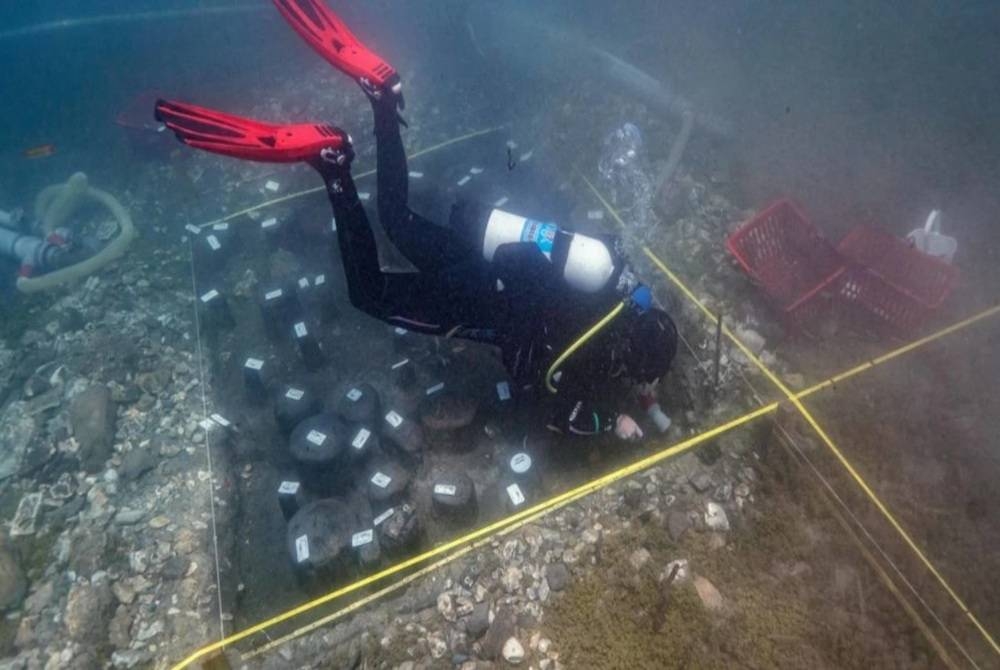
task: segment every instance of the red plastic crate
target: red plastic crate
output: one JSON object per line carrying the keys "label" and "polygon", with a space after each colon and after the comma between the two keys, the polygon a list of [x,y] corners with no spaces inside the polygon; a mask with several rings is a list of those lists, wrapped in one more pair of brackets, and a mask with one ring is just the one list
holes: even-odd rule
{"label": "red plastic crate", "polygon": [[941,305],[954,288],[958,280],[958,272],[953,266],[919,252],[906,242],[888,233],[865,226],[852,229],[838,246],[838,251],[853,264],[840,286],[839,297],[851,304],[862,307],[893,331],[904,334],[917,328]]}
{"label": "red plastic crate", "polygon": [[827,306],[827,290],[846,270],[843,259],[836,249],[809,221],[797,206],[789,200],[780,200],[765,208],[728,237],[725,243],[728,249],[748,274],[760,284],[785,317],[801,327],[808,327]]}

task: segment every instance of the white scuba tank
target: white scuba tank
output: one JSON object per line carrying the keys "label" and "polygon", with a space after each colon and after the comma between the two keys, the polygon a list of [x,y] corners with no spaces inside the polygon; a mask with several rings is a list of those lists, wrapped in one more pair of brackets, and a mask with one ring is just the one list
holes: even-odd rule
{"label": "white scuba tank", "polygon": [[[570,286],[583,292],[592,293],[603,289],[615,271],[615,265],[610,251],[605,243],[598,239],[577,233],[571,233],[567,257],[562,270],[563,277]],[[487,221],[483,244],[483,258],[491,263],[498,247],[503,244],[519,242],[534,242],[545,256],[550,259],[559,228],[556,224],[537,221],[498,209],[493,209]]]}

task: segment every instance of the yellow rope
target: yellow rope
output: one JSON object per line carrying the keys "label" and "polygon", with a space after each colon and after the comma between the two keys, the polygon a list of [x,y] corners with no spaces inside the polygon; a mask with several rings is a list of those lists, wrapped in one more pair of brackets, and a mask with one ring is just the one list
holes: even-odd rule
{"label": "yellow rope", "polygon": [[625,302],[619,302],[616,306],[583,334],[580,338],[575,341],[552,363],[547,372],[545,378],[545,386],[549,392],[554,394],[558,391],[552,383],[552,379],[558,368],[592,337],[614,319],[625,307]]}
{"label": "yellow rope", "polygon": [[[800,401],[775,374],[732,333],[728,327],[723,326],[723,332],[740,350],[792,403],[869,499],[938,582],[953,601],[972,623],[996,654],[1000,655],[1000,648],[994,638],[985,628],[909,534],[863,478],[827,433]],[[694,294],[648,247],[644,247],[644,252],[675,285],[710,319],[715,319],[714,315]],[[622,219],[585,176],[580,175],[606,209],[620,225],[624,226]],[[989,315],[999,308],[993,308],[967,321],[973,322]],[[859,368],[868,369],[873,364],[862,364]],[[894,356],[905,352],[893,352]],[[909,349],[919,345],[915,343]]]}

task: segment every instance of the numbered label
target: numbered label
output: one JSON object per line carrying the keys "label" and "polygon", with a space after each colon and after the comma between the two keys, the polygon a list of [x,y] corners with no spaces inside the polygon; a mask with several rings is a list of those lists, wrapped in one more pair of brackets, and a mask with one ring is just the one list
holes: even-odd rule
{"label": "numbered label", "polygon": [[296,558],[298,563],[301,563],[309,559],[310,555],[310,550],[308,536],[306,535],[301,535],[295,539]]}
{"label": "numbered label", "polygon": [[279,494],[284,494],[293,495],[297,494],[300,488],[300,483],[296,481],[282,481],[278,489]]}
{"label": "numbered label", "polygon": [[304,396],[304,391],[299,389],[291,388],[286,392],[285,397],[292,400],[297,401],[301,400]]}
{"label": "numbered label", "polygon": [[361,428],[355,436],[352,442],[352,447],[359,450],[363,448],[367,443],[370,437],[371,433],[368,429]]}
{"label": "numbered label", "polygon": [[321,432],[314,430],[310,430],[306,437],[307,440],[317,446],[322,446],[325,442],[327,438],[327,435]]}
{"label": "numbered label", "polygon": [[356,533],[352,537],[352,547],[358,548],[369,544],[373,541],[374,533],[373,529],[369,529]]}
{"label": "numbered label", "polygon": [[524,495],[520,488],[517,484],[511,484],[506,489],[509,499],[514,506],[518,506],[524,503],[525,499]]}
{"label": "numbered label", "polygon": [[385,420],[394,428],[398,428],[403,422],[403,418],[399,414],[394,411],[390,411],[385,417]]}
{"label": "numbered label", "polygon": [[438,484],[434,486],[433,493],[448,496],[455,496],[457,489],[455,485],[447,484]]}
{"label": "numbered label", "polygon": [[381,472],[376,472],[370,479],[371,483],[381,488],[385,488],[391,483],[392,479],[387,475]]}

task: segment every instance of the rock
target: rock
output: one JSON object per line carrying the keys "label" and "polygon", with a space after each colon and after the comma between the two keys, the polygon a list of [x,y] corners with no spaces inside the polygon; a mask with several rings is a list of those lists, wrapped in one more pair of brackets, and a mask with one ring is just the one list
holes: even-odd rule
{"label": "rock", "polygon": [[28,412],[28,405],[23,402],[11,402],[0,414],[0,445],[4,445],[0,452],[0,480],[6,479],[14,475],[20,470],[30,443],[36,433],[36,425],[35,420]]}
{"label": "rock", "polygon": [[441,659],[448,651],[448,646],[442,635],[439,633],[434,633],[428,636],[427,640],[431,657],[435,659]]}
{"label": "rock", "polygon": [[70,408],[70,424],[78,446],[78,456],[82,467],[90,473],[101,469],[106,461],[112,454],[112,444],[115,431],[115,409],[109,389],[104,386],[92,386],[73,398]]}
{"label": "rock", "polygon": [[115,524],[124,526],[133,525],[139,522],[145,515],[145,511],[138,509],[122,508],[115,514],[114,521]]}
{"label": "rock", "polygon": [[684,534],[691,526],[690,518],[687,514],[674,510],[669,512],[667,519],[668,532],[672,541],[678,542]]}
{"label": "rock", "polygon": [[713,502],[708,502],[706,506],[705,519],[705,523],[710,530],[727,532],[730,528],[729,520],[723,507],[717,503]]}
{"label": "rock", "polygon": [[96,647],[106,637],[110,610],[114,598],[107,580],[102,580],[94,584],[82,582],[74,583],[69,592],[63,618],[69,637],[85,646]]}
{"label": "rock", "polygon": [[447,593],[441,593],[437,599],[437,608],[442,617],[447,621],[452,622],[456,621],[457,616],[451,595]]}
{"label": "rock", "polygon": [[513,665],[517,665],[523,661],[525,656],[525,651],[522,645],[516,637],[509,637],[503,646],[502,655],[507,662]]}
{"label": "rock", "polygon": [[521,587],[521,583],[523,576],[522,570],[514,566],[508,566],[505,570],[501,582],[505,590],[509,593],[516,593]]}
{"label": "rock", "polygon": [[0,544],[0,610],[9,610],[19,607],[25,596],[28,584],[24,573],[16,557],[9,547]]}
{"label": "rock", "polygon": [[148,523],[149,527],[153,529],[161,529],[165,527],[170,524],[170,519],[163,515],[159,515],[152,518]]}
{"label": "rock", "polygon": [[123,604],[118,606],[109,624],[109,640],[113,646],[120,649],[127,648],[130,642],[130,636],[129,632],[132,624],[132,616],[126,606]]}
{"label": "rock", "polygon": [[516,621],[515,612],[508,606],[499,608],[490,624],[485,636],[481,641],[482,655],[486,660],[495,660],[502,656],[502,651],[507,641],[516,633]]}
{"label": "rock", "polygon": [[475,605],[472,612],[466,620],[465,625],[466,631],[470,639],[478,639],[486,632],[489,627],[490,623],[489,617],[490,613],[490,607],[488,602],[482,602]]}
{"label": "rock", "polygon": [[561,591],[566,588],[571,578],[571,574],[568,567],[563,563],[554,563],[546,566],[545,571],[545,578],[548,583],[549,588],[553,591]]}
{"label": "rock", "polygon": [[142,475],[151,470],[156,466],[158,459],[149,448],[136,447],[125,454],[121,465],[120,472],[122,479],[127,482],[138,480]]}
{"label": "rock", "polygon": [[697,472],[689,477],[689,482],[696,492],[700,493],[704,492],[713,486],[713,482],[711,476],[705,472]]}
{"label": "rock", "polygon": [[629,508],[634,509],[638,507],[642,499],[643,493],[642,489],[630,487],[623,492],[623,503]]}
{"label": "rock", "polygon": [[651,553],[646,549],[642,547],[633,551],[629,557],[630,564],[635,571],[641,570],[648,562],[651,558]]}
{"label": "rock", "polygon": [[672,583],[677,584],[687,581],[690,577],[689,563],[687,559],[678,559],[669,562],[659,576],[657,580],[661,583],[668,579],[676,566],[677,570]]}
{"label": "rock", "polygon": [[753,354],[758,355],[763,350],[766,345],[766,341],[764,337],[755,331],[749,328],[737,327],[735,333],[738,338]]}
{"label": "rock", "polygon": [[708,580],[701,576],[694,577],[694,585],[699,596],[705,608],[711,611],[721,611],[724,607],[724,600],[717,588]]}
{"label": "rock", "polygon": [[78,575],[88,577],[101,570],[108,565],[108,534],[101,532],[86,532],[79,529],[73,536],[73,544],[69,564],[69,568]]}
{"label": "rock", "polygon": [[162,620],[155,620],[149,624],[141,626],[139,630],[136,634],[136,639],[143,642],[147,641],[157,636],[163,632],[164,626]]}

